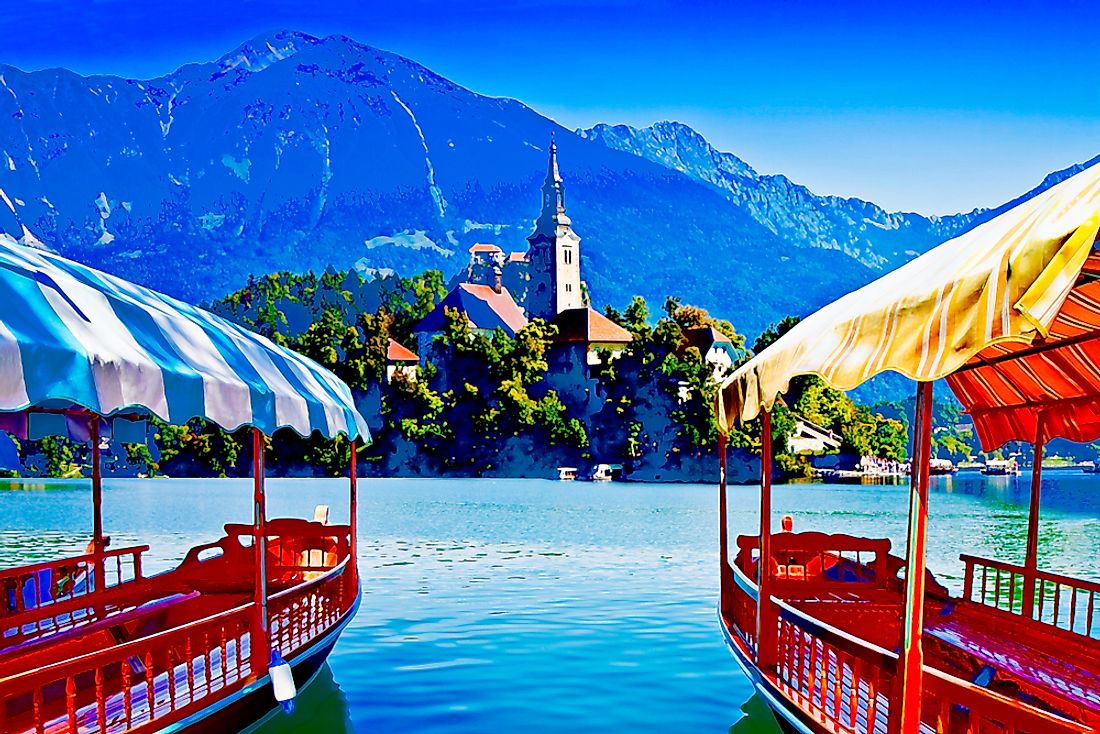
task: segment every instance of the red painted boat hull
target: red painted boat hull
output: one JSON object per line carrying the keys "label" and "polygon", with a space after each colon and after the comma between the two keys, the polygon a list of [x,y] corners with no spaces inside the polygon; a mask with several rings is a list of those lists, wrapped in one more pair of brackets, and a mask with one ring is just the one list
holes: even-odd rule
{"label": "red painted boat hull", "polygon": [[[274,696],[270,679],[266,676],[259,681],[194,715],[187,720],[165,728],[160,732],[185,732],[189,734],[234,734],[253,730],[274,716],[284,715]],[[326,662],[341,633],[355,615],[361,599],[361,591],[351,608],[333,629],[289,661],[299,695],[312,682]]]}

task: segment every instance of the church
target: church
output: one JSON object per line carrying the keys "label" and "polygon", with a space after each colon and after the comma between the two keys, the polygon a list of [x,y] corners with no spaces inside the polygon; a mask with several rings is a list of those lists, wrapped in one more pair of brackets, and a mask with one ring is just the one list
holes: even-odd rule
{"label": "church", "polygon": [[[542,188],[542,207],[528,240],[528,252],[507,254],[496,244],[478,243],[469,248],[470,262],[463,280],[415,327],[422,354],[430,347],[431,339],[443,329],[446,308],[456,309],[465,315],[472,329],[488,332],[500,327],[511,337],[526,325],[529,319],[538,317],[558,327],[555,346],[590,365],[599,363],[601,351],[615,353],[627,348],[633,338],[629,332],[591,308],[589,295],[581,276],[580,240],[565,209],[565,185],[559,170],[556,142],[551,138],[548,169]],[[518,303],[506,283],[521,294]]]}

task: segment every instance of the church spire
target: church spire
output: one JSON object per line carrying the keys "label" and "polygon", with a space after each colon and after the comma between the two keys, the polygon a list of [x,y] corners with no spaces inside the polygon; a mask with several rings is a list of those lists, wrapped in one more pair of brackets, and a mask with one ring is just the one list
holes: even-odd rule
{"label": "church spire", "polygon": [[560,224],[570,224],[569,220],[565,213],[564,200],[564,182],[559,171],[557,159],[557,148],[554,133],[551,131],[551,141],[549,151],[549,158],[547,175],[543,185],[543,206],[536,227],[540,224],[547,225],[553,228]]}

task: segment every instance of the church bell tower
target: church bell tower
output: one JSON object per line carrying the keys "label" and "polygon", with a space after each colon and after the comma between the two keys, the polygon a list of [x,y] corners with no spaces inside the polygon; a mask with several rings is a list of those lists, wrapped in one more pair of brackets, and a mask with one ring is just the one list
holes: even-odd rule
{"label": "church bell tower", "polygon": [[529,243],[528,255],[531,277],[526,303],[528,316],[550,320],[565,310],[584,308],[586,304],[580,277],[580,239],[573,230],[564,205],[564,185],[558,169],[556,143],[552,136],[547,176],[542,188],[543,199],[541,212],[535,223],[534,232],[527,238]]}

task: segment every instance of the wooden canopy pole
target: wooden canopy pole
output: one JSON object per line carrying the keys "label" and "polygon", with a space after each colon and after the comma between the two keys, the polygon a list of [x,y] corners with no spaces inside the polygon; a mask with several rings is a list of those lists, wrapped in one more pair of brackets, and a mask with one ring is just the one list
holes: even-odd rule
{"label": "wooden canopy pole", "polygon": [[94,590],[101,593],[105,588],[105,570],[103,556],[105,549],[102,515],[102,481],[99,416],[91,415],[89,429],[91,445],[93,520],[93,574]]}
{"label": "wooden canopy pole", "polygon": [[1025,579],[1022,614],[1029,619],[1033,617],[1035,600],[1038,547],[1038,531],[1040,507],[1042,464],[1045,440],[1045,420],[1046,416],[1045,411],[1038,414],[1036,424],[1028,525],[1028,531],[1025,561]]}
{"label": "wooden canopy pole", "polygon": [[350,483],[349,487],[350,525],[350,563],[356,583],[358,583],[357,552],[357,441],[353,438],[350,442]]}
{"label": "wooden canopy pole", "polygon": [[267,672],[270,659],[269,638],[269,625],[267,600],[266,555],[267,542],[264,443],[263,433],[257,428],[253,428],[254,526],[254,599],[255,613],[254,632],[250,635],[251,657],[251,670],[254,676],[262,676]]}
{"label": "wooden canopy pole", "polygon": [[725,433],[719,433],[718,440],[719,476],[719,536],[720,594],[720,608],[724,615],[730,611],[730,591],[729,584],[731,584],[728,551],[727,504],[727,445],[728,439]]}
{"label": "wooden canopy pole", "polygon": [[906,572],[906,592],[901,651],[897,676],[898,687],[896,695],[900,695],[900,716],[897,730],[902,734],[919,734],[923,686],[923,652],[922,645],[926,566],[925,567],[932,404],[932,382],[919,382],[918,386],[914,427],[914,452],[911,476],[908,542]]}
{"label": "wooden canopy pole", "polygon": [[761,482],[760,505],[760,552],[758,566],[757,657],[757,664],[761,669],[766,670],[775,663],[776,656],[777,620],[775,607],[770,603],[771,549],[771,486],[772,464],[772,432],[770,411],[764,410],[761,414]]}

